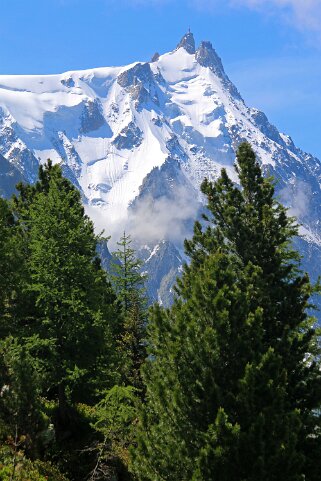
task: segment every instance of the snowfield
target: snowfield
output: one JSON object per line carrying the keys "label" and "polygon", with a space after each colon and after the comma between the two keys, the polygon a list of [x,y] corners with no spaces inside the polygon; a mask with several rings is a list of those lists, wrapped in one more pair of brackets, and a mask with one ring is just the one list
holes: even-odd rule
{"label": "snowfield", "polygon": [[[264,113],[246,106],[240,94],[225,73],[221,60],[209,42],[203,42],[196,51],[192,33],[187,33],[174,51],[156,57],[154,62],[139,62],[123,67],[111,67],[69,72],[58,75],[20,76],[0,76],[0,153],[27,182],[36,180],[38,165],[49,158],[61,164],[65,174],[80,190],[88,212],[96,222],[97,228],[116,234],[128,225],[142,244],[150,244],[149,250],[145,249],[147,265],[155,255],[163,257],[164,246],[156,249],[157,223],[152,221],[158,214],[160,223],[159,240],[168,241],[181,259],[182,236],[186,235],[202,200],[198,188],[204,177],[215,178],[223,165],[236,183],[237,179],[233,166],[237,145],[244,140],[252,144],[266,172],[276,177],[279,197],[290,207],[298,206],[302,233],[306,239],[303,249],[311,259],[321,254],[321,163],[317,158],[303,152],[294,145],[290,137],[281,133],[269,122]],[[184,204],[194,206],[184,213]],[[173,235],[175,222],[179,224],[178,231]],[[160,280],[155,295],[159,299]],[[181,203],[175,192],[180,192]],[[149,234],[146,222],[150,224]]]}

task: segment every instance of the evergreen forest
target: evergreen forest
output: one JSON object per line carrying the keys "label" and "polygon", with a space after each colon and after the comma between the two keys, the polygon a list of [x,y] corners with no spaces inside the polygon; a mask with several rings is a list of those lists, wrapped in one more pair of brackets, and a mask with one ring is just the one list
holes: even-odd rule
{"label": "evergreen forest", "polygon": [[300,266],[300,255],[292,245],[300,226],[275,196],[275,180],[265,177],[250,145],[243,142],[238,148],[235,165],[240,185],[235,184],[223,168],[216,182],[205,179],[200,187],[207,204],[202,219],[195,220],[193,237],[184,241],[188,260],[176,282],[174,302],[170,308],[149,304],[144,287],[143,264],[136,256],[134,240],[126,231],[119,239],[110,269],[104,271],[98,253],[98,246],[107,239],[95,233],[93,223],[85,213],[80,193],[63,174],[60,166],[49,161],[40,167],[38,181],[32,185],[17,184],[17,193],[7,200],[0,197],[0,481],[319,481],[321,477],[321,367],[320,332],[314,317],[313,299],[320,293],[320,284],[314,285]]}

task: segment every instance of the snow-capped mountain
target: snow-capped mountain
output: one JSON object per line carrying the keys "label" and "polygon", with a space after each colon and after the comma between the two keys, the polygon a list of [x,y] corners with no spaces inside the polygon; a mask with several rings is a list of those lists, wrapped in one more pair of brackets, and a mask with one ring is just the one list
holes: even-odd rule
{"label": "snow-capped mountain", "polygon": [[19,76],[0,76],[0,187],[5,195],[10,194],[17,179],[34,182],[39,164],[49,158],[61,164],[65,174],[80,190],[88,212],[95,220],[98,230],[105,229],[116,240],[124,228],[136,239],[140,254],[150,275],[149,291],[151,296],[167,304],[170,300],[169,290],[182,264],[182,240],[189,232],[202,203],[198,187],[204,177],[215,178],[223,165],[231,177],[237,182],[233,164],[237,145],[244,140],[251,143],[267,172],[278,180],[278,192],[281,199],[301,221],[303,238],[297,242],[306,259],[306,266],[314,278],[321,261],[321,161],[298,149],[289,136],[281,133],[270,123],[263,112],[246,106],[240,94],[226,74],[221,61],[210,42],[202,42],[196,50],[193,35],[189,31],[174,50],[163,55],[155,54],[151,62],[139,62],[123,67],[111,67],[69,72],[59,75]]}

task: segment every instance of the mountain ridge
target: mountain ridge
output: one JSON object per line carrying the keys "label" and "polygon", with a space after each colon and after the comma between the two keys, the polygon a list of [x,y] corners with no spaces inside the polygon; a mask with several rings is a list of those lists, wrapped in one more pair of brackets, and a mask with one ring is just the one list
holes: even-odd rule
{"label": "mountain ridge", "polygon": [[[251,143],[266,173],[277,178],[277,192],[280,198],[299,219],[301,232],[305,237],[299,241],[301,251],[306,253],[307,259],[305,267],[316,277],[315,259],[321,260],[321,161],[296,147],[289,136],[279,132],[262,111],[247,107],[240,94],[225,72],[223,63],[210,42],[202,42],[196,49],[193,34],[188,31],[173,51],[160,55],[155,55],[151,62],[137,62],[121,67],[104,67],[43,76],[0,76],[0,155],[23,180],[34,182],[39,164],[49,158],[61,164],[65,174],[80,190],[88,214],[94,219],[98,230],[104,229],[113,235],[114,243],[124,228],[136,239],[137,249],[151,263],[150,256],[154,251],[153,270],[157,272],[155,256],[159,256],[159,276],[156,281],[153,272],[153,287],[150,291],[151,298],[162,301],[162,281],[166,276],[174,279],[184,258],[182,246],[183,238],[190,235],[193,221],[201,212],[203,200],[198,187],[205,176],[215,180],[223,166],[234,181],[238,181],[233,165],[237,146],[244,140]],[[0,186],[7,196],[13,190],[6,187],[8,176],[0,176]],[[175,263],[175,274],[170,263],[175,259],[181,259]]]}

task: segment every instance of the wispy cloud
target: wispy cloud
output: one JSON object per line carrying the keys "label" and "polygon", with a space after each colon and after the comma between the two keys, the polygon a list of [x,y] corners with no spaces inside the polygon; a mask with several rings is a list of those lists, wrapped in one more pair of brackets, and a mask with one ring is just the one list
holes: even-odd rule
{"label": "wispy cloud", "polygon": [[142,199],[136,200],[135,207],[128,209],[124,216],[111,221],[110,216],[106,213],[95,206],[86,205],[86,214],[93,220],[97,234],[105,230],[105,235],[111,235],[109,244],[113,250],[116,246],[116,243],[121,236],[124,230],[129,234],[139,243],[156,243],[162,238],[181,245],[184,239],[191,236],[194,220],[197,216],[201,205],[195,193],[189,188],[180,185],[170,197],[163,196],[155,199],[150,194]]}
{"label": "wispy cloud", "polygon": [[288,207],[289,211],[288,212],[290,216],[293,216],[302,221],[304,217],[309,214],[310,207],[312,196],[312,190],[311,186],[307,183],[302,181],[297,181],[294,177],[290,182],[279,194],[281,202]]}
{"label": "wispy cloud", "polygon": [[141,242],[153,243],[161,239],[166,239],[179,244],[191,234],[193,223],[189,221],[196,218],[200,205],[195,193],[189,188],[180,185],[175,191],[170,198],[165,196],[155,199],[150,195],[138,201],[134,209],[130,213],[127,223],[126,230],[132,234],[134,238]]}
{"label": "wispy cloud", "polygon": [[320,0],[229,0],[232,6],[245,7],[265,12],[270,14],[281,15],[282,20],[283,19],[293,26],[302,30],[306,29],[315,31],[319,31],[321,24],[321,4]]}
{"label": "wispy cloud", "polygon": [[[212,10],[216,11],[223,8],[244,8],[254,10],[261,12],[265,15],[275,15],[293,27],[300,30],[319,32],[321,27],[321,0],[117,0],[123,3],[134,6],[147,6],[152,7],[164,5],[171,3],[182,4],[182,6],[196,8],[206,10]],[[112,2],[116,0],[106,0]]]}

